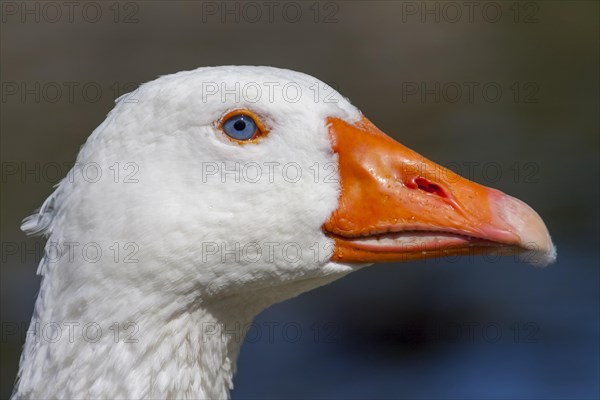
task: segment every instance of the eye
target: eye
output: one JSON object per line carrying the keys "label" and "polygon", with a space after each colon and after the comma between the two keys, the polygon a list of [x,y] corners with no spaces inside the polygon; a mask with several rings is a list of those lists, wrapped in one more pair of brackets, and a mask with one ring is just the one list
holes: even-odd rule
{"label": "eye", "polygon": [[242,142],[250,142],[266,133],[264,126],[256,115],[252,112],[248,110],[235,110],[228,113],[220,120],[219,125],[220,129],[232,140]]}
{"label": "eye", "polygon": [[240,114],[229,117],[223,124],[223,130],[226,134],[234,139],[243,141],[251,139],[257,134],[258,128],[255,122],[249,116]]}

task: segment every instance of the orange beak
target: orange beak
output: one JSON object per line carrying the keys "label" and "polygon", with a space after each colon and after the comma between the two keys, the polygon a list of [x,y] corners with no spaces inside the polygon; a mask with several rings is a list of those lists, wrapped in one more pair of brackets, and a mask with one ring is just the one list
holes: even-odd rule
{"label": "orange beak", "polygon": [[556,253],[546,226],[536,212],[524,203],[499,191],[474,183],[430,161],[387,136],[365,118],[353,125],[336,118],[329,118],[328,123],[334,151],[338,154],[341,191],[338,208],[322,228],[335,242],[333,260],[341,262],[368,263],[387,261],[401,261],[451,255],[496,253],[505,254],[527,253],[526,259],[534,264],[545,265],[554,261]]}

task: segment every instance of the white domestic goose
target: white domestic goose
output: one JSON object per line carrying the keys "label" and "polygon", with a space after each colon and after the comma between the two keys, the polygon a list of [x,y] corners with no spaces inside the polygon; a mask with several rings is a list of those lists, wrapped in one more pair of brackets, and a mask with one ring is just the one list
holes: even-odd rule
{"label": "white domestic goose", "polygon": [[119,100],[104,122],[94,131],[80,151],[76,165],[38,212],[23,223],[24,232],[45,234],[49,241],[38,271],[43,277],[29,333],[21,358],[14,398],[228,398],[241,341],[240,334],[258,313],[270,305],[335,280],[355,270],[380,261],[397,261],[477,252],[527,253],[527,259],[544,266],[555,259],[555,249],[540,217],[523,202],[460,177],[413,152],[382,133],[345,98],[315,78],[301,73],[268,67],[228,66],[197,69],[158,78]]}

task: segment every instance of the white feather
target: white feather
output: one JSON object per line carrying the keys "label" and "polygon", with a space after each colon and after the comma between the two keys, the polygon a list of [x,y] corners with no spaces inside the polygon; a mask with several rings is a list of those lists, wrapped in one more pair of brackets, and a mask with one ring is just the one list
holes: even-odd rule
{"label": "white feather", "polygon": [[[231,333],[231,327],[248,325],[256,314],[269,305],[338,278],[351,271],[351,267],[329,262],[330,241],[320,228],[337,205],[339,184],[336,180],[325,182],[322,175],[332,171],[337,178],[337,164],[328,136],[326,116],[333,116],[356,122],[362,115],[347,100],[318,80],[304,74],[270,67],[210,67],[165,76],[143,85],[126,99],[121,99],[80,150],[75,167],[42,206],[40,212],[26,219],[21,228],[28,233],[48,235],[47,253],[38,270],[43,278],[30,329],[39,333],[27,337],[13,398],[228,398],[236,359],[243,338]],[[241,146],[225,139],[214,123],[233,108],[250,108],[263,117],[271,132],[259,143]],[[252,182],[218,174],[205,176],[206,167],[224,163],[275,163],[273,178]],[[228,256],[226,250],[256,242],[264,252],[271,242],[298,244],[303,251],[296,263],[275,249],[272,260]],[[303,176],[294,184],[282,175],[284,167],[292,162],[300,166]],[[102,249],[102,255],[97,261],[83,250]],[[239,99],[222,94],[222,88],[235,91],[239,87]],[[55,326],[61,327],[59,340],[47,336]],[[318,180],[310,168],[323,168]],[[302,89],[297,102],[293,94],[293,87]],[[133,263],[124,258],[136,249]],[[103,330],[99,338],[95,340],[96,326]],[[221,246],[215,255],[210,244]],[[223,327],[230,334],[215,334]],[[98,181],[93,171],[102,171]]]}

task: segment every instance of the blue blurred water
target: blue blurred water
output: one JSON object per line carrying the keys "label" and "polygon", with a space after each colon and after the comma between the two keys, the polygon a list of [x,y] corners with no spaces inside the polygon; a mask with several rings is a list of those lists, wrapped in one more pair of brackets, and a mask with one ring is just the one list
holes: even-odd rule
{"label": "blue blurred water", "polygon": [[[506,258],[493,264],[482,258],[457,260],[449,265],[440,260],[371,267],[332,284],[270,308],[257,317],[255,333],[244,345],[239,362],[233,397],[238,399],[255,398],[305,398],[518,399],[598,398],[600,367],[597,248],[591,247],[584,251],[573,243],[559,242],[559,262],[541,271]],[[269,324],[278,323],[271,338],[267,335]],[[295,342],[298,325],[302,330],[301,338]],[[290,334],[284,335],[286,324]]]}

